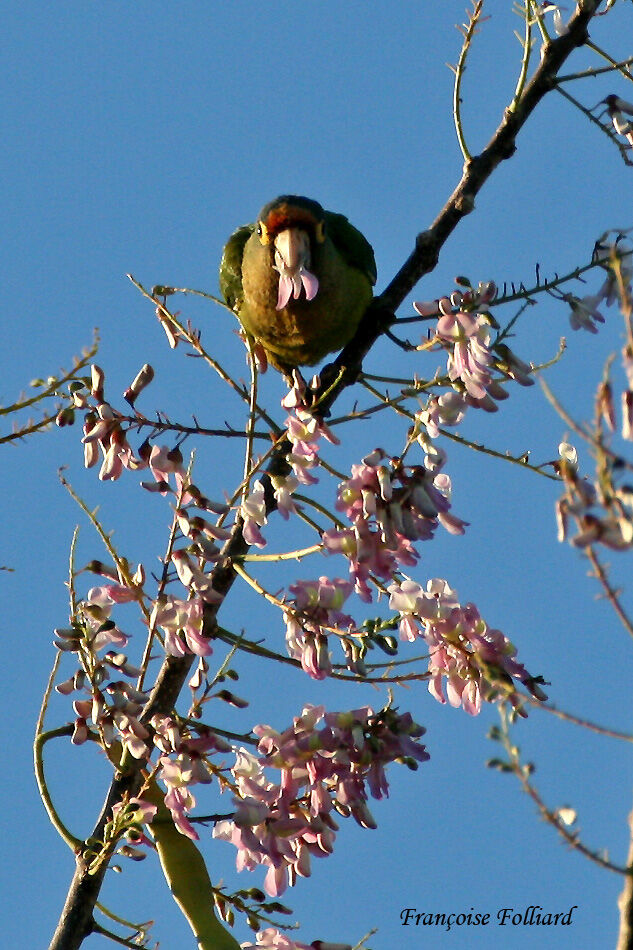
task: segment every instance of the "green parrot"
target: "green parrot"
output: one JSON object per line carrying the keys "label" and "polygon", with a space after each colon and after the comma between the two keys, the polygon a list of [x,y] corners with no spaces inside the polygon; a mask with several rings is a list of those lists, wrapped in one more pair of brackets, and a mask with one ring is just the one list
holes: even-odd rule
{"label": "green parrot", "polygon": [[297,195],[283,195],[264,206],[256,222],[237,229],[226,244],[220,267],[220,288],[225,300],[249,335],[262,345],[271,364],[288,376],[296,366],[317,364],[328,354],[341,348],[351,339],[372,298],[377,275],[373,249],[366,239],[343,215],[327,211],[316,201]]}

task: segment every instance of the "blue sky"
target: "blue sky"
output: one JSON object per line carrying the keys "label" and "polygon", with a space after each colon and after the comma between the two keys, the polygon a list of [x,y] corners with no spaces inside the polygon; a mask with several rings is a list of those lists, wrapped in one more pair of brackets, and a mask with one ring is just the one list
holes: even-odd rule
{"label": "blue sky", "polygon": [[[156,380],[141,403],[186,423],[194,413],[202,425],[244,425],[241,404],[201,364],[169,350],[151,309],[125,277],[129,271],[148,287],[158,282],[217,292],[217,266],[226,237],[278,192],[302,192],[349,216],[375,246],[380,289],[389,281],[462,174],[451,114],[452,75],[446,65],[458,56],[464,2],[271,4],[115,3],[32,5],[4,10],[3,95],[0,102],[3,251],[1,260],[5,322],[0,399],[8,405],[33,377],[55,373],[99,331],[108,393],[115,401],[145,361],[156,367]],[[398,917],[403,906],[432,911],[487,911],[538,904],[557,912],[577,904],[573,926],[547,934],[548,946],[586,948],[614,944],[620,879],[563,848],[512,779],[484,769],[495,748],[484,736],[497,714],[487,708],[477,720],[434,703],[423,684],[395,696],[426,728],[431,761],[414,774],[392,769],[390,802],[376,804],[377,832],[342,825],[335,854],[284,897],[304,926],[298,939],[354,941],[378,926],[370,947],[543,947],[543,936],[534,927],[460,932],[402,930]],[[139,491],[135,475],[110,485],[83,470],[79,426],[3,448],[3,562],[5,667],[1,696],[10,770],[0,788],[5,819],[4,929],[7,946],[41,947],[50,939],[72,871],[72,859],[48,823],[32,778],[30,743],[53,652],[52,629],[67,622],[67,551],[75,523],[80,522],[79,561],[102,555],[98,540],[58,482],[60,466],[130,559],[153,566],[165,543],[170,513],[164,501]],[[441,535],[423,550],[416,578],[443,576],[517,644],[520,659],[551,682],[550,697],[561,707],[626,730],[630,696],[631,646],[590,582],[581,555],[556,543],[553,509],[557,487],[516,468],[448,444],[454,511],[471,524],[463,539]],[[478,280],[530,282],[537,262],[545,273],[563,273],[589,258],[595,239],[607,228],[631,226],[631,175],[612,146],[559,96],[552,93],[520,135],[516,155],[500,167],[442,253],[437,270],[415,291],[415,300],[450,292],[456,273]],[[590,735],[535,710],[516,733],[549,805],[576,807],[583,840],[624,863],[633,772],[626,745]],[[547,378],[559,397],[579,418],[591,411],[593,391],[608,353],[622,345],[622,322],[612,307],[598,337],[571,333],[565,306],[548,297],[522,317],[513,346],[525,360],[546,361],[566,335],[568,352]],[[476,39],[463,90],[465,129],[473,154],[487,142],[513,92],[520,56],[511,4],[489,4],[491,16]],[[241,730],[260,720],[282,728],[307,700],[345,709],[382,698],[369,688],[345,689],[242,663],[240,690],[251,698],[251,708],[222,724]],[[535,462],[553,458],[566,429],[537,390],[517,388],[496,416],[470,413],[461,434],[515,455],[529,449]],[[156,918],[155,937],[166,948],[191,946],[187,929],[150,860],[109,877],[103,900],[117,912],[138,919]],[[49,757],[50,784],[76,834],[88,834],[105,793],[107,769],[92,751],[58,744]],[[232,374],[245,375],[243,351],[227,312],[193,297],[178,303]],[[198,480],[211,497],[222,497],[241,477],[241,460],[228,445],[199,445]],[[331,461],[344,467],[380,443],[389,452],[401,446],[383,424],[344,428],[344,444]],[[243,590],[230,616],[232,628],[282,642],[279,620]],[[621,3],[596,25],[592,37],[618,59],[630,55],[631,7]],[[368,371],[434,373],[439,356],[408,358],[382,340],[365,363]],[[262,874],[236,876],[232,847],[210,843],[206,849],[212,877],[236,886],[262,885]],[[622,80],[602,77],[575,87],[587,107],[612,92],[633,99]],[[261,390],[278,417],[283,382],[271,371]],[[53,701],[49,727],[72,718],[69,701]],[[293,567],[295,578],[329,568],[307,564]],[[617,558],[616,578],[626,580],[629,554]],[[276,523],[270,525],[271,547],[285,543]],[[565,72],[595,64],[585,52]]]}

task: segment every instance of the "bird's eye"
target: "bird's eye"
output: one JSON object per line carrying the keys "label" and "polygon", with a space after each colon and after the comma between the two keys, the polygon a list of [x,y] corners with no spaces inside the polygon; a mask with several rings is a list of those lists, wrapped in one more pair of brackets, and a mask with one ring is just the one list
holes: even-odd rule
{"label": "bird's eye", "polygon": [[258,222],[256,227],[256,231],[261,243],[264,245],[270,244],[270,234],[267,227],[265,223],[260,221]]}

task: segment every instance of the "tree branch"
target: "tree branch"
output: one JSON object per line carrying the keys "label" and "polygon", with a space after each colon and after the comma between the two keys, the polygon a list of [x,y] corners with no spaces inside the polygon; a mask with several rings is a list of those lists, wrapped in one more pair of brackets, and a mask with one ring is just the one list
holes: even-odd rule
{"label": "tree branch", "polygon": [[[568,32],[545,46],[541,63],[512,111],[507,110],[497,130],[482,153],[467,163],[459,183],[430,228],[417,236],[414,250],[385,289],[371,304],[354,337],[334,362],[334,385],[323,385],[321,393],[327,393],[319,404],[319,412],[326,414],[344,389],[356,380],[364,358],[376,341],[395,320],[395,311],[422,276],[432,271],[438,261],[440,250],[462,219],[474,209],[476,196],[497,166],[514,153],[516,136],[543,97],[554,87],[557,72],[572,52],[587,41],[587,27],[599,4],[599,0],[580,0],[577,13],[570,20]],[[60,920],[49,950],[76,950],[93,928],[93,911],[107,867],[105,857],[91,875],[82,855],[78,855],[76,869]],[[147,728],[152,715],[171,713],[191,667],[194,656],[165,658],[141,720]],[[113,780],[91,837],[101,841],[113,805],[127,795],[134,796],[142,786],[141,762],[125,756]],[[243,558],[249,547],[242,535],[242,520],[238,517],[230,538],[224,545],[221,559],[211,574],[214,590],[226,597],[237,577],[232,560]],[[268,467],[268,476],[263,476],[267,511],[272,512],[276,506],[270,479],[270,475],[287,474],[289,467],[286,459],[289,443],[283,442],[276,447]],[[217,606],[206,606],[203,633],[212,639],[217,628]]]}
{"label": "tree branch", "polygon": [[516,149],[516,136],[544,96],[556,87],[556,73],[575,49],[581,47],[588,39],[587,27],[598,7],[600,0],[581,0],[576,13],[569,22],[568,33],[548,43],[544,48],[541,61],[532,78],[512,110],[507,109],[500,124],[484,150],[465,165],[461,180],[428,230],[419,234],[413,251],[383,292],[373,300],[354,337],[334,362],[334,366],[341,375],[329,394],[319,405],[321,411],[328,410],[342,390],[353,383],[361,369],[363,359],[376,341],[395,320],[395,311],[423,276],[431,272],[437,264],[442,247],[463,218],[474,210],[476,197],[499,164],[513,155]]}

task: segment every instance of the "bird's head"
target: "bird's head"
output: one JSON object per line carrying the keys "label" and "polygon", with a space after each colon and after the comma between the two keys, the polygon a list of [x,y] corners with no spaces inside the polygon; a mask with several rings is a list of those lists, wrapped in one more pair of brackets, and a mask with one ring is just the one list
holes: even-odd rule
{"label": "bird's head", "polygon": [[325,242],[325,212],[319,203],[301,196],[283,195],[266,205],[260,213],[257,224],[257,234],[262,245],[272,247],[274,268],[280,274],[277,305],[278,311],[286,306],[291,297],[297,299],[304,288],[307,301],[312,300],[318,292],[319,284],[317,277],[311,271],[314,247]]}

